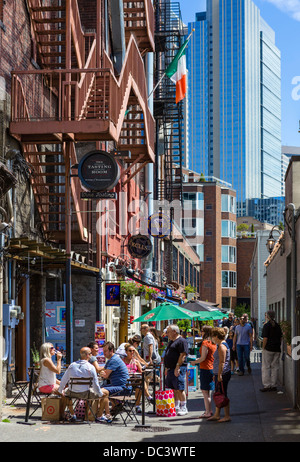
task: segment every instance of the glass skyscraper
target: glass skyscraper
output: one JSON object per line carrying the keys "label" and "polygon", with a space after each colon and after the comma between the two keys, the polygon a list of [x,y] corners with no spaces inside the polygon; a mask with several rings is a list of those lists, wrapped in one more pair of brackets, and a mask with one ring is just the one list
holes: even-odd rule
{"label": "glass skyscraper", "polygon": [[251,0],[207,0],[207,12],[196,14],[196,21],[188,24],[188,32],[195,28],[187,50],[188,83],[189,93],[189,143],[189,168],[206,176],[213,176],[230,183],[237,193],[237,215],[248,215],[248,199],[261,198],[281,195],[280,171],[281,167],[281,144],[280,53],[275,45],[275,34],[261,17],[259,10]]}

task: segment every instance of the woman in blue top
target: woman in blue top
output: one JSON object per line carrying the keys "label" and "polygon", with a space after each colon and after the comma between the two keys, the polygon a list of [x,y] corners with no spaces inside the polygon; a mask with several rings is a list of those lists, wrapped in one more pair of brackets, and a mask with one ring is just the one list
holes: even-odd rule
{"label": "woman in blue top", "polygon": [[[212,342],[216,344],[217,346],[216,352],[214,354],[214,360],[213,369],[215,384],[215,390],[217,387],[217,382],[221,382],[223,384],[223,388],[225,396],[227,397],[227,391],[228,383],[231,377],[230,350],[225,340],[226,336],[226,331],[222,328],[213,328],[211,334]],[[225,416],[221,420],[220,415],[221,409],[216,407],[215,414],[206,420],[212,420],[220,422],[227,422],[231,421],[229,410],[229,403],[224,409]]]}

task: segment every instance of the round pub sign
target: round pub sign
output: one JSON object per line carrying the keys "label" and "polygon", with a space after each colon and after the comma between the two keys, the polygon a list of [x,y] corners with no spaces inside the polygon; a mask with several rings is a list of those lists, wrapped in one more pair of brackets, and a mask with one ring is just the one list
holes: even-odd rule
{"label": "round pub sign", "polygon": [[130,237],[128,243],[128,250],[130,254],[133,258],[145,258],[151,253],[152,249],[152,245],[151,241],[149,237],[144,235],[136,235]]}
{"label": "round pub sign", "polygon": [[88,153],[82,158],[78,166],[78,175],[83,185],[87,188],[94,191],[107,191],[115,187],[120,178],[120,169],[118,164],[113,156],[105,151],[97,150]]}

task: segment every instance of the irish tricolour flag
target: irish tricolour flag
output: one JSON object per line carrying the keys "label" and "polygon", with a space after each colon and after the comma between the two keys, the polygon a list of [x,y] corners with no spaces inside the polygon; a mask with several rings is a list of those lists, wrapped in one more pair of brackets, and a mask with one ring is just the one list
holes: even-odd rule
{"label": "irish tricolour flag", "polygon": [[176,84],[176,105],[180,101],[185,97],[187,85],[186,84],[186,47],[188,43],[189,37],[180,48],[178,52],[173,60],[164,73]]}

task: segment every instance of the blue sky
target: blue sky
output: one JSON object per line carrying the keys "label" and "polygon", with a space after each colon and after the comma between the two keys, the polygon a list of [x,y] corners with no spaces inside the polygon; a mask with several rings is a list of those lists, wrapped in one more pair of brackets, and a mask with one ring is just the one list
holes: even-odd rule
{"label": "blue sky", "polygon": [[[300,133],[298,133],[300,117],[300,0],[253,0],[259,9],[263,18],[273,29],[276,35],[276,45],[281,52],[282,66],[282,144],[290,146],[300,146]],[[206,0],[179,0],[181,7],[183,23],[194,22],[196,12],[205,10]]]}

